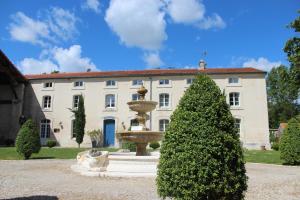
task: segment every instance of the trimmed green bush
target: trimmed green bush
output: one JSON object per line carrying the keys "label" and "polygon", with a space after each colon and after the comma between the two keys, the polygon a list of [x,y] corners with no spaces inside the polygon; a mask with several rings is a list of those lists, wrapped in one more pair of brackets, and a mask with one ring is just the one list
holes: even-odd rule
{"label": "trimmed green bush", "polygon": [[159,142],[151,142],[149,146],[154,150],[159,148],[160,146]]}
{"label": "trimmed green bush", "polygon": [[76,109],[70,110],[74,113],[75,117],[74,124],[74,128],[76,135],[76,141],[78,144],[78,148],[80,148],[80,145],[83,141],[84,136],[85,132],[86,117],[85,112],[84,99],[82,95],[79,95],[79,99],[78,108]]}
{"label": "trimmed green bush", "polygon": [[37,153],[39,152],[41,147],[39,133],[37,128],[33,121],[30,119],[23,124],[18,133],[16,140],[16,149],[19,155],[20,155],[25,159],[29,159],[32,153]]}
{"label": "trimmed green bush", "polygon": [[288,122],[287,128],[284,131],[282,136],[280,140],[280,158],[283,160],[284,164],[295,165],[300,165],[300,124],[299,122],[295,117]]}
{"label": "trimmed green bush", "polygon": [[47,145],[50,149],[51,148],[57,145],[57,142],[54,140],[49,140],[47,141]]}
{"label": "trimmed green bush", "polygon": [[127,141],[123,141],[122,144],[122,149],[127,149],[131,151],[129,152],[135,152],[136,150],[136,144],[133,142]]}
{"label": "trimmed green bush", "polygon": [[279,142],[273,142],[271,146],[271,150],[272,149],[276,151],[280,150],[279,149]]}
{"label": "trimmed green bush", "polygon": [[171,117],[171,121],[169,127],[165,133],[160,152],[161,153],[158,168],[158,175],[156,180],[158,188],[158,194],[163,198],[169,197],[173,199],[192,200],[220,200],[239,200],[244,198],[244,193],[247,188],[247,179],[242,149],[239,138],[238,131],[234,126],[234,119],[231,114],[224,95],[221,92],[219,88],[212,79],[205,75],[199,75],[197,78],[185,93]]}

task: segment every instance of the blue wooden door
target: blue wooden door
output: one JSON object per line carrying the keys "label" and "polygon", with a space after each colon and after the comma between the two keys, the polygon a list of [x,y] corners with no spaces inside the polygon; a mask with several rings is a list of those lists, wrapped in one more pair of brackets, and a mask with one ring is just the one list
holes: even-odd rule
{"label": "blue wooden door", "polygon": [[111,119],[107,119],[109,120],[104,120],[104,146],[114,146],[115,136],[115,120]]}

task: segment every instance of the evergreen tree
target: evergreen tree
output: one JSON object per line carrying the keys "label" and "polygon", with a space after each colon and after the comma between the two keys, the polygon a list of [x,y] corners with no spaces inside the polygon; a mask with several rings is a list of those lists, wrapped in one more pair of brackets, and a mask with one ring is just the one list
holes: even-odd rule
{"label": "evergreen tree", "polygon": [[296,165],[300,165],[300,121],[296,118],[292,118],[288,123],[288,125],[283,134],[280,140],[280,148],[279,146],[280,152],[280,156],[282,160],[283,160],[285,164]]}
{"label": "evergreen tree", "polygon": [[41,147],[39,133],[37,128],[33,121],[30,119],[23,124],[18,133],[16,140],[16,151],[25,159],[29,159],[32,153],[37,153],[39,152]]}
{"label": "evergreen tree", "polygon": [[215,82],[205,75],[199,75],[181,99],[176,109],[172,115],[169,127],[166,131],[164,139],[162,142],[160,159],[158,167],[158,174],[157,179],[158,193],[162,198],[170,197],[176,199],[214,200],[218,199],[229,200],[238,200],[243,199],[245,190],[247,189],[247,179],[242,149],[237,130],[234,126],[234,120],[224,96]]}
{"label": "evergreen tree", "polygon": [[74,129],[76,137],[76,141],[78,144],[79,149],[82,142],[84,137],[85,131],[86,118],[84,104],[84,100],[82,95],[80,95],[79,98],[78,108],[73,110],[72,112],[75,114]]}

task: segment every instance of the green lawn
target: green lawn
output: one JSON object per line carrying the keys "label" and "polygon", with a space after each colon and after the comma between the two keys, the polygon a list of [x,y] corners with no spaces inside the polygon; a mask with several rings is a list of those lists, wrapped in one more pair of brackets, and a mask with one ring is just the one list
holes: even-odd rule
{"label": "green lawn", "polygon": [[[37,154],[32,154],[31,158],[29,159],[75,159],[77,154],[79,152],[87,150],[86,148],[53,148],[43,147],[39,153]],[[14,160],[23,159],[17,153],[15,147],[0,147],[0,160]],[[113,152],[119,150],[116,148],[100,148],[98,149]]]}
{"label": "green lawn", "polygon": [[[43,147],[39,153],[37,154],[32,154],[31,159],[75,159],[77,154],[77,153],[88,149],[84,148],[53,148]],[[244,154],[245,156],[246,162],[263,163],[276,164],[282,164],[282,161],[280,159],[279,151],[271,151],[249,150],[244,150]],[[0,147],[0,160],[15,160],[22,159],[16,152],[15,147]],[[112,152],[119,150],[116,148],[102,148],[99,150],[104,150]]]}
{"label": "green lawn", "polygon": [[278,151],[269,150],[271,151],[252,150],[244,150],[244,154],[246,162],[260,163],[275,164],[282,164],[282,162],[280,159],[280,152]]}

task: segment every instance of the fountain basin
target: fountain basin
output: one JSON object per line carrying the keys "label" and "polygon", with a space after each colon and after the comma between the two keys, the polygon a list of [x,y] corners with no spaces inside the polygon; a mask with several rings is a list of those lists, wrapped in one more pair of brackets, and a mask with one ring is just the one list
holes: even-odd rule
{"label": "fountain basin", "polygon": [[136,101],[132,101],[127,103],[128,104],[130,109],[139,113],[144,113],[149,112],[153,110],[154,110],[157,104],[157,102],[153,101],[149,101],[140,100]]}
{"label": "fountain basin", "polygon": [[123,132],[119,132],[118,135],[123,139],[127,141],[129,141],[137,143],[146,143],[153,142],[161,140],[163,135],[162,132],[154,131],[125,131]]}

